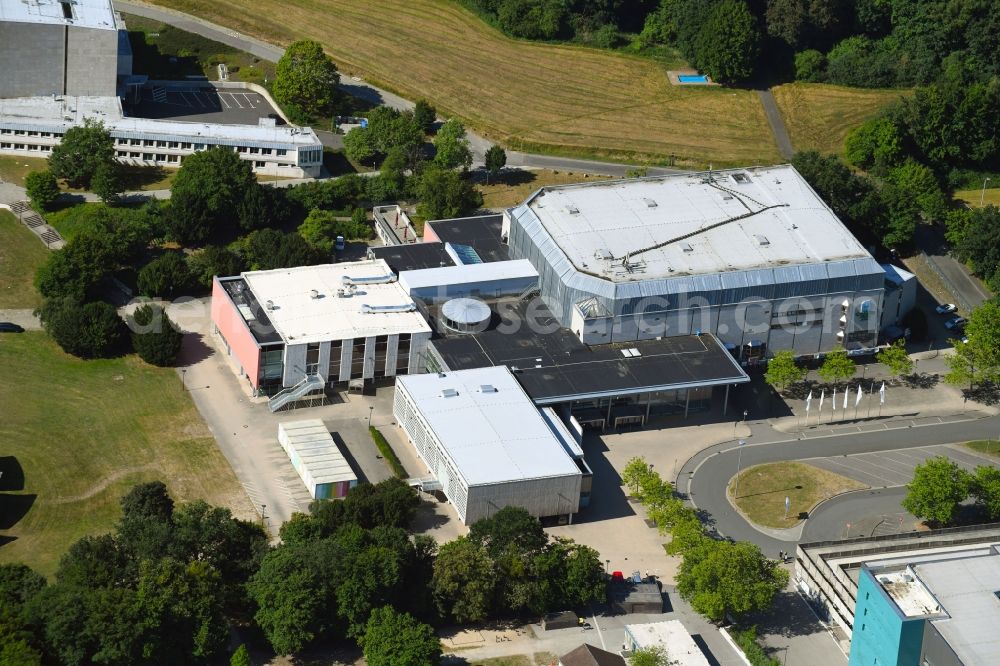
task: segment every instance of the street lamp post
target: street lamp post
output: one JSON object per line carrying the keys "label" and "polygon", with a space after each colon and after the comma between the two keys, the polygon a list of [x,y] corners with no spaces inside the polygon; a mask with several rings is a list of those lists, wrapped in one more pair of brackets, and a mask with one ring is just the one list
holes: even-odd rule
{"label": "street lamp post", "polygon": [[266,504],[261,503],[261,517],[262,525],[266,526],[266,514],[265,516]]}
{"label": "street lamp post", "polygon": [[371,428],[372,415],[373,413],[374,407],[373,405],[369,405],[369,410],[368,427]]}
{"label": "street lamp post", "polygon": [[185,391],[186,389],[186,373],[187,369],[182,367],[181,371],[182,377],[182,387]]}
{"label": "street lamp post", "polygon": [[981,194],[981,200],[980,204],[981,208],[984,205],[985,191],[987,183],[992,179],[990,177],[986,177],[984,180],[982,189]]}
{"label": "street lamp post", "polygon": [[745,440],[738,440],[738,460],[737,469],[734,487],[734,493],[733,497],[734,501],[738,498],[738,490],[739,478],[741,467],[742,448],[745,444]]}

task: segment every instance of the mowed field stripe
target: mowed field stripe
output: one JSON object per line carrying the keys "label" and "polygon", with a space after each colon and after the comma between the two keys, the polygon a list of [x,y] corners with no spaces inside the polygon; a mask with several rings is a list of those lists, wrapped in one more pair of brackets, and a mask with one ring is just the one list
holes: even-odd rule
{"label": "mowed field stripe", "polygon": [[774,163],[780,159],[759,101],[753,91],[716,88],[683,88],[669,85],[664,64],[645,58],[578,46],[543,44],[507,38],[456,3],[437,0],[301,0],[293,4],[267,0],[157,0],[162,4],[207,18],[241,32],[281,43],[305,36],[321,42],[344,73],[360,75],[412,99],[427,98],[445,115],[458,117],[489,138],[506,143],[509,147],[571,153],[590,157],[625,155],[654,158],[675,155],[680,166]]}

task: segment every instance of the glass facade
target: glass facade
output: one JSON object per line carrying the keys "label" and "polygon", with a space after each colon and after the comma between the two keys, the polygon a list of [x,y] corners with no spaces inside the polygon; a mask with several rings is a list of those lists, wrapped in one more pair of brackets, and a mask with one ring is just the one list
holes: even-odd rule
{"label": "glass facade", "polygon": [[282,385],[283,369],[283,358],[284,350],[283,345],[263,347],[260,352],[261,356],[260,373],[258,380],[258,389],[266,393],[272,390],[280,390]]}

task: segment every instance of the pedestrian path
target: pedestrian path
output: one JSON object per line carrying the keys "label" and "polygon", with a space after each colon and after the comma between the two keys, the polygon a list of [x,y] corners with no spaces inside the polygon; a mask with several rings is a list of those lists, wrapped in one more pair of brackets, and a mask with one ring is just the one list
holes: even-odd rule
{"label": "pedestrian path", "polygon": [[43,218],[31,208],[23,188],[5,182],[0,193],[0,209],[7,209],[18,218],[20,222],[26,226],[51,250],[60,249],[65,246],[65,241],[55,228],[45,222]]}

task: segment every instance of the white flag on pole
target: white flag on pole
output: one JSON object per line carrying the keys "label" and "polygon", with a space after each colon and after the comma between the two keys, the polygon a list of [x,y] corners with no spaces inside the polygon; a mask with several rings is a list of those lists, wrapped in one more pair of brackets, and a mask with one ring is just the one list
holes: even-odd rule
{"label": "white flag on pole", "polygon": [[861,385],[859,384],[857,389],[857,393],[855,401],[855,406],[857,407],[860,403],[862,399],[863,394]]}
{"label": "white flag on pole", "polygon": [[850,391],[849,386],[845,386],[843,404],[842,409],[846,411],[848,407],[848,399]]}
{"label": "white flag on pole", "polygon": [[832,411],[836,411],[837,407],[837,396],[836,389],[834,386],[832,399],[831,401],[831,405]]}
{"label": "white flag on pole", "polygon": [[884,405],[885,401],[885,384],[886,383],[882,382],[879,393],[880,393],[880,405]]}
{"label": "white flag on pole", "polygon": [[812,393],[811,390],[806,399],[805,406],[805,410],[807,414],[810,410],[812,398]]}
{"label": "white flag on pole", "polygon": [[818,408],[821,413],[822,409],[825,397],[825,389],[821,390],[821,395]]}

